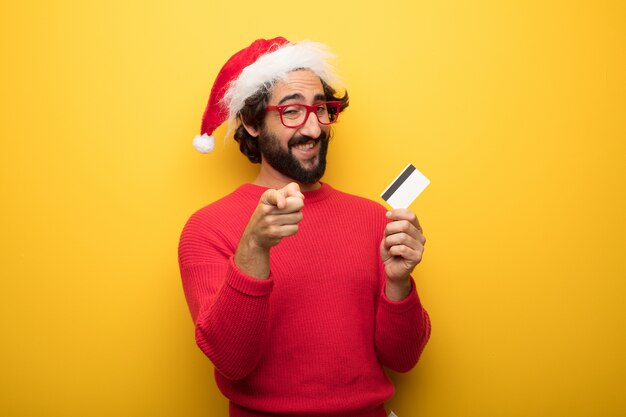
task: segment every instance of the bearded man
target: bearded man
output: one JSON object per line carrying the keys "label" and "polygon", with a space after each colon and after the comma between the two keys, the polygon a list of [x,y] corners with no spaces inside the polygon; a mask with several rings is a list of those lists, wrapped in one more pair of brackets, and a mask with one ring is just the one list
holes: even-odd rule
{"label": "bearded man", "polygon": [[393,385],[383,368],[405,373],[415,366],[430,335],[430,319],[420,301],[411,273],[422,258],[425,240],[416,216],[406,208],[388,211],[377,203],[336,190],[322,180],[332,125],[348,105],[348,93],[336,94],[337,79],[327,60],[332,57],[324,45],[306,41],[292,43],[281,37],[269,40],[259,39],[230,58],[218,74],[203,119],[201,134],[193,142],[201,152],[213,149],[212,132],[227,119],[236,130],[234,136],[249,161],[260,164],[259,174],[252,184],[243,184],[232,193],[194,213],[185,226],[179,242],[179,262],[185,294],[195,326],[196,343],[214,365],[217,386],[229,400],[231,417],[274,416],[300,416],[385,417],[384,402],[393,395]]}

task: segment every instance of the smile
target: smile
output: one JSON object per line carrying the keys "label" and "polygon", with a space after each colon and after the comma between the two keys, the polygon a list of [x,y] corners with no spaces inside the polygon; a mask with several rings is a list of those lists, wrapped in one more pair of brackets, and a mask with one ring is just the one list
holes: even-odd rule
{"label": "smile", "polygon": [[317,143],[318,141],[313,140],[309,140],[309,141],[295,145],[293,147],[299,150],[304,151],[312,149]]}

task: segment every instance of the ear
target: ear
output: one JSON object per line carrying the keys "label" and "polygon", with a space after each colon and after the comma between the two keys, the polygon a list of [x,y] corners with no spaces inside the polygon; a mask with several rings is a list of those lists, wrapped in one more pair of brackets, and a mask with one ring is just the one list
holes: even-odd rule
{"label": "ear", "polygon": [[253,137],[258,137],[260,133],[260,130],[256,129],[249,125],[244,122],[242,122],[242,124],[247,132]]}

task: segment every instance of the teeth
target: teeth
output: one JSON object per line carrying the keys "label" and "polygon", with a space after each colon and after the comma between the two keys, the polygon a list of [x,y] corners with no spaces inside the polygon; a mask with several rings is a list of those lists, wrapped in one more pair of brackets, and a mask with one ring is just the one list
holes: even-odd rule
{"label": "teeth", "polygon": [[314,141],[310,141],[303,144],[296,145],[295,147],[300,150],[307,150],[311,149],[315,146],[315,142]]}

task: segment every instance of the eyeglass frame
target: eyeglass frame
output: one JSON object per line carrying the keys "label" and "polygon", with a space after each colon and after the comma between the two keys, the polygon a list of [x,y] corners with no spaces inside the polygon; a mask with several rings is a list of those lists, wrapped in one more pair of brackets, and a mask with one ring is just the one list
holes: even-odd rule
{"label": "eyeglass frame", "polygon": [[[281,122],[286,128],[300,128],[307,123],[310,113],[314,113],[319,124],[327,126],[336,123],[339,117],[342,101],[326,101],[310,105],[299,103],[272,106],[270,105],[266,106],[266,111],[278,111]],[[293,126],[289,126],[284,122],[283,115],[284,108],[293,107],[294,106],[304,107],[307,111],[307,112],[303,120],[299,125]],[[330,105],[336,109],[335,119],[327,123],[320,121],[319,116],[317,113],[317,109],[324,105]],[[327,108],[327,113],[331,113]]]}

